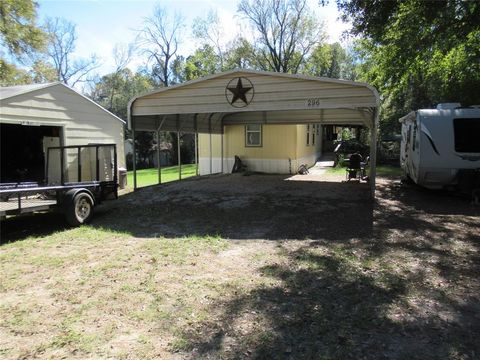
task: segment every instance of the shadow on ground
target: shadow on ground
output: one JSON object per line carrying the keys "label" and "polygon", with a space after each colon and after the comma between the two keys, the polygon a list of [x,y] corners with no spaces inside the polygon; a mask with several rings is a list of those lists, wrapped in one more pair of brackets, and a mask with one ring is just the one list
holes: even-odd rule
{"label": "shadow on ground", "polygon": [[281,252],[287,258],[286,262],[272,264],[258,268],[262,275],[277,281],[278,285],[257,287],[245,293],[233,293],[225,299],[218,299],[210,308],[211,318],[184,331],[182,355],[190,358],[270,359],[476,359],[480,353],[480,288],[478,280],[480,269],[480,257],[479,210],[464,200],[445,193],[429,192],[413,187],[404,187],[394,181],[383,181],[379,187],[378,199],[373,210],[364,200],[356,199],[330,216],[323,212],[306,214],[316,217],[322,229],[311,241],[280,241]]}
{"label": "shadow on ground", "polygon": [[129,194],[120,201],[110,204],[109,214],[97,214],[96,225],[127,231],[138,237],[148,237],[155,236],[178,237],[194,235],[215,235],[232,239],[314,239],[320,236],[335,240],[371,234],[373,221],[373,204],[369,199],[368,184],[329,182],[303,181],[287,181],[284,176],[254,175],[250,176],[234,175],[207,178],[140,190],[134,194]]}
{"label": "shadow on ground", "polygon": [[[291,262],[286,266],[275,265],[262,268],[264,274],[281,280],[281,286],[269,288],[259,288],[226,302],[219,301],[211,307],[222,310],[217,317],[205,322],[183,334],[187,346],[182,350],[193,358],[320,359],[475,359],[480,350],[478,339],[480,328],[478,321],[478,298],[474,294],[462,300],[455,300],[444,291],[435,288],[433,284],[424,289],[416,286],[426,280],[414,274],[408,276],[396,275],[388,272],[373,274],[366,268],[353,264],[340,253],[315,254],[318,249],[311,246],[289,253]],[[418,301],[427,301],[435,304],[421,307],[421,303],[409,302],[413,286],[417,292]],[[440,307],[441,313],[435,312]]]}
{"label": "shadow on ground", "polygon": [[[212,235],[241,240],[267,239],[277,242],[280,261],[261,265],[257,270],[260,275],[271,280],[270,284],[232,291],[209,305],[207,318],[180,331],[181,342],[176,348],[181,358],[277,359],[476,359],[480,354],[480,286],[479,227],[480,209],[471,205],[465,200],[446,193],[426,191],[391,180],[379,181],[377,202],[369,201],[368,185],[362,184],[286,181],[280,176],[257,175],[246,177],[240,175],[204,178],[148,188],[125,196],[98,209],[93,226],[127,232],[137,237],[181,237],[193,235]],[[64,228],[48,222],[55,218],[46,216],[34,221],[15,219],[2,223],[2,238],[14,240],[30,235],[47,234]]]}
{"label": "shadow on ground", "polygon": [[50,235],[54,233],[68,229],[68,225],[66,224],[65,219],[62,215],[54,213],[40,213],[36,214],[33,214],[17,217],[8,218],[0,223],[0,245],[11,242],[20,241],[30,237],[41,237]]}
{"label": "shadow on ground", "polygon": [[[92,225],[129,233],[137,237],[182,237],[196,235],[217,235],[224,238],[239,239],[314,239],[320,236],[335,240],[367,235],[372,232],[373,214],[373,203],[369,201],[368,184],[304,181],[287,181],[285,176],[269,175],[259,175],[245,176],[239,175],[205,177],[141,189],[137,192],[124,195],[118,200],[106,202],[97,208]],[[10,219],[2,224],[2,240],[9,241],[20,240],[26,236],[44,235],[66,228],[61,216],[39,214],[28,218]]]}

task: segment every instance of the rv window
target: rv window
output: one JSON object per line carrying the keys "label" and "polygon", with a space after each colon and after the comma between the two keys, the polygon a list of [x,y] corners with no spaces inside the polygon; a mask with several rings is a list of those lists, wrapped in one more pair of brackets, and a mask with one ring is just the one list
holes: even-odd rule
{"label": "rv window", "polygon": [[458,118],[454,120],[454,129],[455,147],[455,151],[459,152],[476,153],[480,152],[480,118]]}

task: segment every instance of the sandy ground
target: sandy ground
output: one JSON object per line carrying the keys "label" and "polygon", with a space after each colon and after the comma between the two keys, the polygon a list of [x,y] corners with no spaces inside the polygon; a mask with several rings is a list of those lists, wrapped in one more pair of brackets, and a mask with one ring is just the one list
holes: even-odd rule
{"label": "sandy ground", "polygon": [[[146,280],[152,282],[163,310],[152,319],[122,321],[122,333],[112,329],[110,343],[81,349],[75,342],[45,346],[35,354],[39,357],[115,358],[230,359],[268,358],[287,359],[475,359],[480,356],[480,286],[478,276],[480,272],[480,209],[466,200],[447,193],[427,191],[413,186],[402,185],[398,179],[379,178],[376,202],[370,201],[368,183],[344,182],[340,175],[303,176],[299,179],[277,175],[236,174],[205,177],[146,188],[98,207],[92,227],[121,232],[128,235],[96,244],[81,267],[72,263],[76,271],[69,292],[78,292],[80,299],[59,298],[62,314],[83,305],[84,293],[99,303],[110,287],[118,290],[109,310],[121,322],[125,296],[119,284],[127,278],[136,284],[135,299],[144,299],[147,308],[151,297],[142,287]],[[226,239],[228,246],[221,251],[186,253],[182,261],[174,261],[163,253],[152,262],[153,244],[157,238],[180,239],[207,236]],[[65,228],[49,215],[26,219],[14,219],[2,225],[2,240],[21,241],[29,236],[49,236]],[[92,269],[109,256],[115,257],[120,250],[122,259],[117,271],[111,271],[91,284],[79,283],[85,268]],[[35,343],[30,332],[16,332],[3,325],[4,346],[14,350],[16,343]],[[1,293],[4,309],[28,295],[14,287]],[[54,246],[54,251],[63,254],[82,249],[83,243],[65,242]],[[37,282],[41,272],[24,263],[27,270],[19,283]],[[35,291],[37,305],[43,303],[42,294],[48,292],[39,281]],[[15,265],[4,250],[4,271]],[[50,332],[55,331],[55,325],[45,319]],[[89,324],[91,319],[79,318],[78,323]],[[109,316],[97,317],[100,323],[106,323]],[[21,353],[9,350],[12,358]]]}
{"label": "sandy ground", "polygon": [[[145,188],[118,201],[109,203],[108,211],[115,212],[120,216],[127,210],[128,214],[137,219],[138,229],[133,230],[136,236],[149,236],[153,234],[168,236],[217,235],[231,239],[295,239],[318,238],[328,232],[333,238],[336,233],[344,231],[351,223],[357,226],[358,222],[365,222],[357,231],[361,232],[367,228],[371,229],[372,217],[372,204],[369,200],[369,184],[353,182],[348,183],[326,182],[327,176],[300,175],[294,176],[270,175],[252,175],[234,174],[200,178],[158,187]],[[100,214],[99,223],[110,225],[109,219],[105,218]],[[364,207],[366,211],[358,213],[357,206]],[[337,219],[345,220],[345,224],[338,225]],[[331,179],[339,180],[344,178],[334,175]],[[147,211],[154,216],[141,216]],[[294,181],[299,176],[302,181]],[[141,204],[141,208],[136,208],[136,204]]]}

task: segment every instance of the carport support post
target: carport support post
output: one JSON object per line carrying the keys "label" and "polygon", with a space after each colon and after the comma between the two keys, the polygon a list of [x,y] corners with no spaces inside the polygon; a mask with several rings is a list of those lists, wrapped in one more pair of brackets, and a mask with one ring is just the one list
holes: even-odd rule
{"label": "carport support post", "polygon": [[212,126],[211,121],[213,114],[214,113],[210,114],[208,121],[209,133],[209,170],[210,176],[212,173]]}
{"label": "carport support post", "polygon": [[177,114],[176,117],[177,136],[177,156],[179,172],[179,180],[181,180],[181,162],[180,143],[180,127],[181,129],[180,122],[180,114]]}
{"label": "carport support post", "polygon": [[195,132],[195,150],[195,154],[196,176],[199,176],[199,172],[198,155],[198,132]]}
{"label": "carport support post", "polygon": [[158,176],[158,183],[161,184],[161,170],[160,143],[160,132],[164,122],[165,122],[166,118],[164,115],[156,131],[157,152],[157,156]]}
{"label": "carport support post", "polygon": [[157,157],[158,175],[158,183],[161,184],[161,173],[160,154],[160,140],[159,129],[157,129],[156,134],[157,152]]}
{"label": "carport support post", "polygon": [[197,177],[199,175],[198,154],[198,130],[197,118],[198,114],[194,114],[194,146],[195,166],[196,168],[195,172]]}
{"label": "carport support post", "polygon": [[370,154],[370,179],[371,195],[372,201],[375,197],[376,173],[376,163],[377,141],[377,128],[379,117],[379,113],[378,108],[374,108],[374,113],[372,121],[371,135]]}
{"label": "carport support post", "polygon": [[222,117],[221,124],[221,172],[223,175],[224,171],[224,130],[223,119]]}
{"label": "carport support post", "polygon": [[136,135],[135,130],[135,123],[133,115],[131,118],[132,134],[132,140],[133,164],[133,174],[134,190],[138,189],[137,188],[137,181],[136,162],[136,154],[135,135]]}
{"label": "carport support post", "polygon": [[212,174],[212,142],[212,135],[210,131],[209,136],[209,174]]}
{"label": "carport support post", "polygon": [[181,180],[181,162],[180,145],[180,133],[181,132],[177,131],[177,154],[179,170],[179,180]]}

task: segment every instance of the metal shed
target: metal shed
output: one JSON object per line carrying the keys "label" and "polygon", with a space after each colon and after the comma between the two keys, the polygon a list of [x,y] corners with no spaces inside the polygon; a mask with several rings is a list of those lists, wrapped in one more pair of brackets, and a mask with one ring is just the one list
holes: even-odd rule
{"label": "metal shed", "polygon": [[[124,146],[124,121],[73,89],[59,82],[53,83],[13,86],[0,88],[1,109],[0,114],[0,122],[2,137],[2,181],[42,181],[45,175],[45,152],[47,147],[113,143],[117,145],[118,167],[125,167]],[[11,173],[16,171],[15,167],[24,168],[26,164],[30,167],[25,174],[7,176],[6,170]]]}
{"label": "metal shed", "polygon": [[[379,97],[376,89],[367,84],[343,80],[278,73],[247,70],[234,70],[228,72],[220,73],[162,89],[132,99],[129,104],[128,115],[128,125],[135,139],[135,131],[167,131],[215,134],[224,134],[225,126],[236,124],[308,124],[364,126],[371,129],[370,163],[371,191],[373,197],[375,190],[375,176]],[[134,167],[134,187],[136,188],[136,172]]]}

